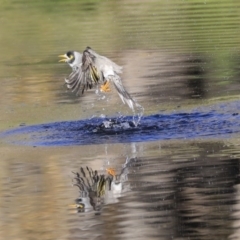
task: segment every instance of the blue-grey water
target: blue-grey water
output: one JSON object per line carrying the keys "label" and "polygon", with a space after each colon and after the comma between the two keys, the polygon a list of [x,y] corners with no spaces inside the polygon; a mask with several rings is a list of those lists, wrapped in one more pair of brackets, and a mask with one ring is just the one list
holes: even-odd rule
{"label": "blue-grey water", "polygon": [[[207,0],[115,1],[80,1],[70,0],[66,1],[0,0],[0,153],[0,239],[187,239],[240,239],[240,192],[239,179],[240,79],[239,37],[240,2]],[[102,96],[96,95],[94,90],[86,91],[83,96],[77,96],[67,90],[63,80],[72,72],[67,64],[59,63],[57,56],[71,50],[83,51],[88,45],[99,53],[110,58],[123,67],[122,77],[124,85],[136,101],[144,107],[145,111],[138,125],[134,125],[132,113],[121,101],[114,89]],[[114,168],[119,174],[125,166],[127,170],[122,193],[112,196],[106,195],[100,213],[91,208],[79,212],[71,206],[79,196],[79,190],[74,184],[74,173],[86,166],[106,175],[106,168]]]}
{"label": "blue-grey water", "polygon": [[240,105],[240,101],[216,105],[210,108],[209,107],[194,109],[190,112],[179,112],[164,114],[157,114],[141,117],[138,125],[134,124],[132,116],[107,118],[105,117],[92,118],[75,121],[56,122],[27,126],[23,125],[17,128],[2,132],[1,136],[3,140],[11,144],[38,146],[68,146],[81,145],[104,144],[140,142],[147,142],[151,141],[176,139],[181,140],[186,140],[202,138],[205,139],[219,139],[220,136],[224,139],[237,135],[240,130],[240,117],[239,113]]}

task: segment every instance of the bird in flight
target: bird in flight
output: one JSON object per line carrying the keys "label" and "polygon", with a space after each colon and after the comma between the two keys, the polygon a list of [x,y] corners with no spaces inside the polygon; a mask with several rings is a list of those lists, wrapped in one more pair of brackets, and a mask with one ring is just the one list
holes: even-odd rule
{"label": "bird in flight", "polygon": [[130,95],[124,87],[120,76],[118,75],[122,73],[122,67],[121,67],[106,57],[98,54],[92,49],[88,47],[81,53],[74,51],[69,51],[63,55],[58,56],[62,58],[59,62],[67,62],[72,69],[71,73],[65,80],[67,88],[78,94],[81,92],[83,94],[85,90],[87,90],[99,85],[102,92],[110,92],[110,83],[113,83],[123,103],[128,105],[134,113],[135,107],[142,108]]}

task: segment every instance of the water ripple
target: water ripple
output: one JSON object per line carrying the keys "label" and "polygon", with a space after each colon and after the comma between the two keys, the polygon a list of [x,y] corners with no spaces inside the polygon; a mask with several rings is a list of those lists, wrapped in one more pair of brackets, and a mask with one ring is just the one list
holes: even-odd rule
{"label": "water ripple", "polygon": [[140,124],[137,127],[133,124],[131,116],[115,118],[94,118],[75,121],[69,121],[57,122],[28,126],[24,126],[3,132],[0,136],[3,140],[13,144],[17,144],[35,146],[58,146],[96,144],[111,143],[143,142],[159,140],[176,139],[213,138],[225,138],[234,133],[238,133],[240,128],[240,117],[238,113],[234,113],[230,111],[224,113],[213,110],[203,112],[195,110],[189,113],[180,113],[158,114],[142,117]]}

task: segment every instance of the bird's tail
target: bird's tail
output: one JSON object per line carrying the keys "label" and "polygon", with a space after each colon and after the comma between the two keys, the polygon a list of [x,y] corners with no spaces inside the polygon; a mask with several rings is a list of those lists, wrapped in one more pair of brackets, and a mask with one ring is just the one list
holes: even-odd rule
{"label": "bird's tail", "polygon": [[136,109],[138,112],[140,108],[143,113],[143,107],[134,100],[127,91],[124,87],[122,83],[121,79],[118,75],[114,75],[112,78],[113,83],[121,99],[124,104],[126,103],[133,112],[134,113],[136,113]]}

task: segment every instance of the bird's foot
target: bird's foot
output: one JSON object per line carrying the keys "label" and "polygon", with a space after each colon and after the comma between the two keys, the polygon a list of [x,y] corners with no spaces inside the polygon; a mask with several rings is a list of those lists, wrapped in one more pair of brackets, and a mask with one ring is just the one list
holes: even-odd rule
{"label": "bird's foot", "polygon": [[108,174],[112,176],[116,176],[116,172],[114,168],[107,168],[106,170]]}
{"label": "bird's foot", "polygon": [[102,86],[101,84],[100,90],[103,92],[110,92],[111,88],[110,90],[110,85],[109,81],[106,81]]}

